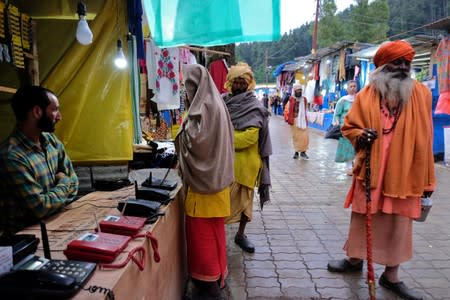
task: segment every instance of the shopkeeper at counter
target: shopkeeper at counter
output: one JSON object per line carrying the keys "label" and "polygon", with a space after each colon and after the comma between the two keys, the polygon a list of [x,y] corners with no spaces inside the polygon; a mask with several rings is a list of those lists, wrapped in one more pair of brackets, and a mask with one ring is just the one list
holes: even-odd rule
{"label": "shopkeeper at counter", "polygon": [[65,151],[63,144],[54,136],[55,125],[61,118],[58,99],[53,92],[42,87],[36,86],[25,86],[18,89],[10,102],[17,121],[17,125],[9,136],[0,143],[0,234],[6,235],[15,233],[58,211],[64,207],[66,201],[73,199],[76,195],[78,190],[78,179],[75,173],[71,162]]}

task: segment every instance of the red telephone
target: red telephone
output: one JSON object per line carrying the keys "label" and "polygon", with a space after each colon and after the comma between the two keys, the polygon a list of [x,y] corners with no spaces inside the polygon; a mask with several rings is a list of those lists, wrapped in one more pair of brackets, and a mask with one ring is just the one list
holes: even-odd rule
{"label": "red telephone", "polygon": [[78,239],[74,240],[69,243],[64,251],[64,253],[68,259],[86,261],[100,263],[111,263],[117,256],[127,245],[132,238],[128,236],[100,232],[98,233],[86,233]]}
{"label": "red telephone", "polygon": [[117,234],[121,235],[132,236],[136,234],[144,227],[147,218],[128,216],[107,216],[103,220],[99,222],[99,226],[102,232]]}

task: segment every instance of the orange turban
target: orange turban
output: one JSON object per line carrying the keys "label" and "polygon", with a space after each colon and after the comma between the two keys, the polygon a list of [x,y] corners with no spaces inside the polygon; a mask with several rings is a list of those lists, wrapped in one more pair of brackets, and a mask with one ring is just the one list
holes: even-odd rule
{"label": "orange turban", "polygon": [[415,52],[411,45],[407,41],[398,40],[397,41],[387,42],[389,43],[382,44],[376,53],[374,57],[374,61],[375,67],[378,67],[386,64],[400,58],[403,58],[410,62],[411,62],[415,54]]}

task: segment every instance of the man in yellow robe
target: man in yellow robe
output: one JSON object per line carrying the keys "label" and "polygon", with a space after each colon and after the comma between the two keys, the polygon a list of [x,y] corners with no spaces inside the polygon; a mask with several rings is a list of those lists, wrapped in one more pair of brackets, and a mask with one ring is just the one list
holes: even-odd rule
{"label": "man in yellow robe", "polygon": [[249,241],[244,232],[247,223],[251,221],[253,208],[254,188],[258,186],[261,210],[264,203],[269,200],[270,175],[269,170],[269,157],[272,153],[268,124],[269,120],[269,112],[257,99],[253,91],[255,83],[251,69],[246,63],[240,63],[230,68],[225,86],[229,93],[224,96],[224,100],[229,112],[234,129],[234,137],[235,155],[234,170],[235,180],[231,187],[231,215],[226,219],[226,223],[239,223],[239,228],[234,242],[247,252],[253,253],[255,249],[254,245]]}

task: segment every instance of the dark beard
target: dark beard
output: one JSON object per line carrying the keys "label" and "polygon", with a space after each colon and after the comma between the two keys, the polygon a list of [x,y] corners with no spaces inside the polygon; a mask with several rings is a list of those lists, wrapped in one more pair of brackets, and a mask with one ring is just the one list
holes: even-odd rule
{"label": "dark beard", "polygon": [[246,92],[247,90],[236,88],[234,89],[232,89],[232,95],[235,96]]}
{"label": "dark beard", "polygon": [[404,107],[408,102],[411,95],[414,82],[414,80],[410,78],[409,73],[405,74],[404,72],[389,72],[385,70],[387,68],[383,67],[375,70],[370,76],[370,83],[380,94],[382,100],[386,101],[389,107],[397,107],[400,109]]}
{"label": "dark beard", "polygon": [[295,97],[300,98],[302,96],[302,92],[295,92]]}
{"label": "dark beard", "polygon": [[55,124],[48,116],[44,114],[40,119],[37,124],[38,128],[42,130],[44,132],[54,132],[55,130]]}

